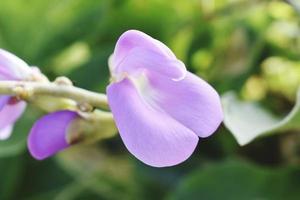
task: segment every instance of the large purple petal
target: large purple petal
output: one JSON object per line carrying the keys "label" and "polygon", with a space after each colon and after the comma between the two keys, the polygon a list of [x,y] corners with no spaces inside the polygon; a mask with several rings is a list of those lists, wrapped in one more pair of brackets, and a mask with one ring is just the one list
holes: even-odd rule
{"label": "large purple petal", "polygon": [[[180,61],[176,59],[171,59],[163,55],[151,50],[139,47],[138,47],[131,50],[123,60],[119,64],[112,73],[121,74],[127,73],[131,76],[138,75],[142,72],[150,73],[155,72],[170,78],[173,79],[181,79],[185,77],[186,73],[186,69],[184,64]],[[115,75],[113,74],[113,76],[117,76]]]}
{"label": "large purple petal", "polygon": [[[23,113],[26,107],[26,103],[23,101],[22,101],[15,103],[11,104],[11,103],[7,103],[0,111],[0,130],[7,127],[7,126],[15,123],[20,117]],[[7,101],[9,102],[9,100]]]}
{"label": "large purple petal", "polygon": [[184,161],[191,155],[197,145],[198,139],[197,135],[162,111],[153,107],[142,98],[130,80],[125,79],[118,83],[114,83],[108,86],[107,92],[109,103],[111,109],[117,126],[124,143],[128,150],[136,157],[146,164],[157,167],[162,167],[175,165]]}
{"label": "large purple petal", "polygon": [[72,121],[78,117],[78,115],[76,112],[64,110],[65,111],[58,111],[44,116],[37,121],[35,123],[30,132],[28,139],[28,147],[31,154],[35,159],[41,160],[46,158],[68,147],[69,145],[66,141],[66,134],[68,127]]}
{"label": "large purple petal", "polygon": [[140,31],[134,30],[129,30],[122,34],[118,40],[113,54],[112,65],[116,66],[126,57],[131,50],[137,47],[141,47],[146,49],[151,50],[170,58],[175,59],[176,59],[175,55],[172,52],[168,47],[161,42]]}
{"label": "large purple petal", "polygon": [[217,92],[206,82],[193,74],[188,72],[185,78],[180,81],[174,81],[164,78],[158,74],[153,74],[149,76],[150,87],[154,92],[151,93],[156,95],[153,98],[158,107],[162,109],[179,122],[196,133],[199,137],[206,137],[212,134],[218,127],[223,120],[223,116],[220,98]]}
{"label": "large purple petal", "polygon": [[23,77],[26,77],[30,72],[30,67],[22,60],[16,56],[2,49],[0,49],[0,80],[16,80],[23,79]]}

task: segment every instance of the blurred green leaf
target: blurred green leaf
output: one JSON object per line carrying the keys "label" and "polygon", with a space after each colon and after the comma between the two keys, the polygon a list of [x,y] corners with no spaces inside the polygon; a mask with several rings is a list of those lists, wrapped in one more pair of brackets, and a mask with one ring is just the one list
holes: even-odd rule
{"label": "blurred green leaf", "polygon": [[75,85],[80,87],[87,88],[90,90],[94,90],[100,92],[104,92],[107,85],[108,85],[109,79],[109,71],[107,62],[108,58],[112,51],[112,49],[108,48],[104,48],[104,50],[94,51],[94,55],[93,55],[88,63],[82,67],[80,67],[77,69],[68,74],[68,77],[73,81]]}
{"label": "blurred green leaf", "polygon": [[226,93],[222,97],[222,101],[224,113],[224,122],[225,126],[229,129],[237,141],[241,145],[245,145],[247,144],[256,138],[262,136],[270,135],[274,133],[285,131],[289,130],[300,129],[300,89],[297,95],[296,103],[294,107],[288,115],[282,119],[273,115],[260,106],[258,103],[252,102],[244,102],[240,101],[235,93],[231,92]]}
{"label": "blurred green leaf", "polygon": [[173,191],[169,199],[170,200],[196,200],[200,199],[211,200],[241,200],[239,199],[248,200],[256,200],[260,199],[269,200],[294,200],[299,199],[300,191],[299,189],[300,185],[300,180],[294,177],[300,173],[298,168],[269,169],[257,166],[249,163],[238,161],[227,161],[227,162],[211,164],[202,169],[197,170],[187,176],[175,191]]}
{"label": "blurred green leaf", "polygon": [[14,194],[14,189],[19,186],[20,182],[19,182],[23,169],[24,163],[22,157],[18,156],[2,158],[0,158],[0,175],[1,179],[0,188],[0,199],[11,199]]}
{"label": "blurred green leaf", "polygon": [[[296,94],[300,84],[300,62],[291,60],[281,57],[276,56],[272,56],[264,60],[261,65],[262,69],[262,75],[270,91],[284,95],[286,97],[292,101],[295,99],[295,94]],[[257,88],[252,88],[255,89]]]}
{"label": "blurred green leaf", "polygon": [[92,144],[86,145],[76,145],[55,157],[57,162],[64,171],[74,177],[74,182],[67,187],[58,194],[57,199],[71,199],[78,196],[87,191],[92,192],[106,199],[126,199],[130,200],[137,197],[135,189],[136,185],[130,177],[132,176],[132,167],[125,156],[118,156],[108,155],[104,149]]}
{"label": "blurred green leaf", "polygon": [[67,173],[59,167],[53,159],[49,159],[41,161],[38,161],[28,156],[28,154],[25,154],[27,159],[26,165],[22,166],[23,173],[22,176],[19,176],[19,182],[20,188],[15,188],[14,195],[14,199],[18,199],[22,197],[21,199],[31,200],[48,199],[52,199],[61,191],[65,189],[68,185],[73,183],[74,179]]}

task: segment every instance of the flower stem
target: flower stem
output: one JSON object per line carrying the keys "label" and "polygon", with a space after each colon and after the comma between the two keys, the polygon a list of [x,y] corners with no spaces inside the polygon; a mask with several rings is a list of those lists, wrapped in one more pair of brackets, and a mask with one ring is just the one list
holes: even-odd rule
{"label": "flower stem", "polygon": [[47,83],[43,82],[38,82],[16,81],[0,81],[0,94],[11,95],[16,96],[24,100],[30,101],[30,100],[34,99],[39,96],[48,96],[53,97],[66,98],[71,99],[79,103],[87,103],[94,107],[107,109],[108,107],[107,98],[105,94],[97,93],[86,90],[70,85],[62,85],[54,83],[48,82]]}

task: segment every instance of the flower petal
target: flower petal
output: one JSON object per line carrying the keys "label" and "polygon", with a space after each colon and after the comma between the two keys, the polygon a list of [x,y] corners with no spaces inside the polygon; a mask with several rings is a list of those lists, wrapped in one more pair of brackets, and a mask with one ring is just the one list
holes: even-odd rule
{"label": "flower petal", "polygon": [[118,40],[114,51],[113,56],[112,62],[113,66],[117,66],[127,55],[131,50],[137,47],[141,47],[147,49],[166,56],[167,57],[174,59],[176,59],[175,55],[172,52],[168,47],[161,42],[140,31],[134,30],[129,30],[122,34]]}
{"label": "flower petal", "polygon": [[0,129],[0,140],[5,140],[9,138],[12,132],[13,128],[13,126],[11,125],[7,125],[9,126],[4,127],[6,128]]}
{"label": "flower petal", "polygon": [[179,122],[196,133],[199,137],[209,137],[218,127],[223,119],[223,115],[220,98],[217,92],[206,82],[193,74],[188,72],[185,78],[180,81],[173,81],[168,79],[164,79],[160,74],[153,74],[149,76],[149,82],[151,90],[154,90],[155,98],[154,100],[158,106]]}
{"label": "flower petal", "polygon": [[7,103],[0,111],[0,130],[7,127],[8,125],[12,125],[13,124],[18,120],[25,110],[26,106],[26,103],[23,101],[18,102],[13,104]]}
{"label": "flower petal", "polygon": [[3,107],[4,109],[4,107],[8,102],[11,97],[6,95],[1,95],[0,98],[0,111],[1,111]]}
{"label": "flower petal", "polygon": [[22,60],[16,56],[2,49],[0,49],[0,80],[16,80],[23,79],[23,77],[27,77],[30,72],[30,67]]}
{"label": "flower petal", "polygon": [[44,116],[37,121],[36,121],[31,130],[28,139],[28,147],[31,154],[35,159],[41,160],[46,158],[68,147],[69,145],[66,141],[66,132],[68,127],[72,121],[78,117],[77,113],[72,111],[65,110],[63,111],[58,111]]}
{"label": "flower petal", "polygon": [[154,51],[143,48],[138,47],[131,50],[118,66],[115,69],[113,76],[123,75],[125,72],[131,76],[138,75],[142,72],[150,73],[155,72],[175,80],[179,80],[185,77],[186,73],[186,69],[184,64],[180,61],[176,59],[171,59],[158,53]]}
{"label": "flower petal", "polygon": [[146,164],[157,167],[163,167],[175,165],[180,163],[187,159],[193,152],[199,139],[194,133],[163,112],[152,107],[143,100],[131,81],[127,79],[125,79],[120,82],[109,85],[107,89],[108,100],[117,126],[124,143],[128,150],[136,157]]}

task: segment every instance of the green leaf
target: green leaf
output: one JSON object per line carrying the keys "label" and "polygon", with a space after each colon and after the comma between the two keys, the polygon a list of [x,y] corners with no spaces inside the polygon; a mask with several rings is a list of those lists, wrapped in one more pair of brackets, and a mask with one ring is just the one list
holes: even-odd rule
{"label": "green leaf", "polygon": [[235,93],[229,92],[222,96],[222,101],[224,113],[224,122],[225,126],[229,129],[237,141],[241,145],[245,145],[249,143],[257,137],[269,135],[275,133],[291,130],[300,129],[300,89],[297,95],[296,103],[294,107],[291,111],[286,117],[282,118],[277,117],[273,115],[260,106],[257,102],[246,102],[240,101]]}
{"label": "green leaf", "polygon": [[247,200],[261,199],[268,200],[278,200],[282,199],[289,200],[298,199],[300,194],[300,180],[294,177],[300,173],[299,169],[295,168],[271,169],[260,167],[249,163],[238,161],[226,161],[228,162],[211,164],[202,169],[196,171],[185,177],[179,186],[170,197],[169,200],[183,200],[187,199],[191,200],[202,199],[216,200],[220,199],[225,200],[236,200],[240,199]]}

